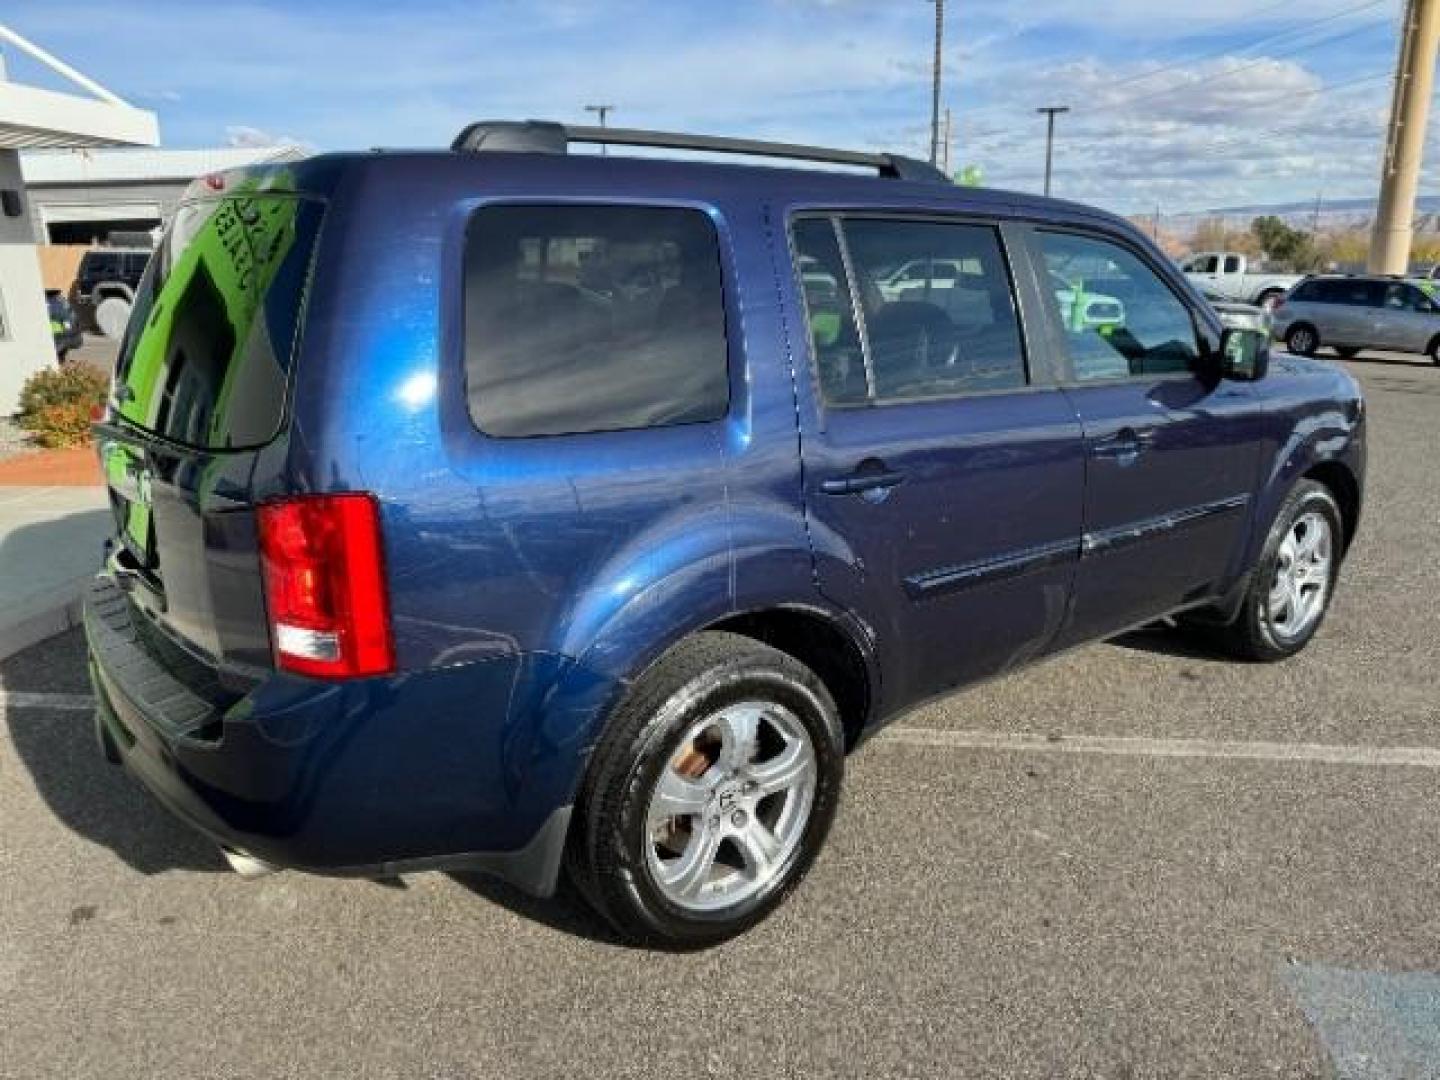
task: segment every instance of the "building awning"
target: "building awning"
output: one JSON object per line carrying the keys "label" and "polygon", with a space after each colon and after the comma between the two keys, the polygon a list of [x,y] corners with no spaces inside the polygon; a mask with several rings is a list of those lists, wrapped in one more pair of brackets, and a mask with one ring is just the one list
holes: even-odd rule
{"label": "building awning", "polygon": [[14,46],[89,93],[87,97],[7,81],[0,61],[0,150],[68,147],[153,146],[159,143],[158,120],[153,112],[135,108],[8,28],[0,24],[0,45]]}
{"label": "building awning", "polygon": [[155,113],[127,106],[0,81],[0,149],[18,149],[131,145],[154,146],[160,141]]}

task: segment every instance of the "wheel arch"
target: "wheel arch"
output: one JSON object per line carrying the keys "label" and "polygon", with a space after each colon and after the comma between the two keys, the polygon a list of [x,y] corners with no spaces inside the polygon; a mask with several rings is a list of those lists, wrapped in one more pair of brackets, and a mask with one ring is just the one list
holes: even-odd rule
{"label": "wheel arch", "polygon": [[861,634],[842,617],[817,608],[798,606],[778,606],[735,614],[704,627],[701,631],[725,631],[757,640],[791,656],[811,669],[831,693],[840,714],[847,750],[854,747],[868,725],[877,696],[875,684],[878,680],[872,653],[860,645]]}
{"label": "wheel arch", "polygon": [[1347,552],[1358,528],[1361,498],[1359,481],[1349,467],[1341,461],[1332,459],[1315,463],[1301,476],[1300,480],[1312,480],[1320,484],[1330,491],[1340,510],[1343,530],[1342,543],[1342,555]]}

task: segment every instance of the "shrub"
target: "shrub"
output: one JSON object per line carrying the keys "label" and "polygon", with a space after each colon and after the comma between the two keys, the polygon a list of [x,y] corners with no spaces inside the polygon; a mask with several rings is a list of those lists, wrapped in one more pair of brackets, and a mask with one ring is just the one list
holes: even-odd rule
{"label": "shrub", "polygon": [[66,447],[86,445],[90,440],[90,424],[93,410],[106,402],[109,389],[108,378],[89,365],[77,364],[54,369],[43,370],[30,377],[21,390],[19,425],[31,433],[43,447]]}

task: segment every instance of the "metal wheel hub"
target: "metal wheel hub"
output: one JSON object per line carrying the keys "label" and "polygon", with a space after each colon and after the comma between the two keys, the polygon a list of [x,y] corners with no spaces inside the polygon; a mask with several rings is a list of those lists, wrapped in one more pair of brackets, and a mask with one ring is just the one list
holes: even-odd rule
{"label": "metal wheel hub", "polygon": [[818,768],[814,747],[803,724],[790,710],[771,702],[745,702],[729,706],[692,724],[666,763],[652,791],[645,821],[646,865],[656,886],[674,904],[690,911],[713,911],[739,903],[763,889],[780,873],[802,841],[814,800]]}
{"label": "metal wheel hub", "polygon": [[1327,517],[1317,511],[1310,511],[1300,516],[1290,527],[1277,552],[1274,577],[1266,606],[1266,614],[1272,629],[1283,641],[1294,641],[1310,631],[1323,613],[1329,592],[1333,559],[1333,531]]}

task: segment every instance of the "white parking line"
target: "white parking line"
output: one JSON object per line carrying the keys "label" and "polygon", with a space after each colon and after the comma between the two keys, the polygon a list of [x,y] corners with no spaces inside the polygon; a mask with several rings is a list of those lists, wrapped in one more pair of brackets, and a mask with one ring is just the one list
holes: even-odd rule
{"label": "white parking line", "polygon": [[1095,754],[1099,755],[1295,762],[1372,766],[1398,765],[1440,769],[1440,748],[1416,747],[1385,747],[1197,739],[1164,739],[1139,737],[1075,735],[1055,736],[1027,733],[940,730],[905,726],[890,728],[876,739],[876,743],[892,743],[942,749],[1038,753]]}
{"label": "white parking line", "polygon": [[[976,731],[958,731],[898,725],[885,730],[874,743],[916,746],[938,749],[1036,753],[1090,754],[1112,756],[1267,761],[1369,766],[1407,766],[1440,769],[1440,748],[1418,747],[1386,747],[1198,739],[1166,739],[1124,736],[1062,735]],[[88,694],[0,691],[0,711],[11,709],[88,712],[94,708],[94,698]]]}
{"label": "white parking line", "polygon": [[0,691],[0,712],[9,709],[34,709],[91,712],[95,706],[94,698],[87,694]]}

